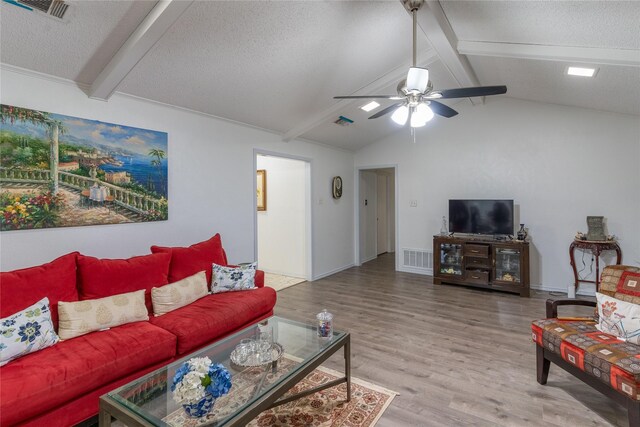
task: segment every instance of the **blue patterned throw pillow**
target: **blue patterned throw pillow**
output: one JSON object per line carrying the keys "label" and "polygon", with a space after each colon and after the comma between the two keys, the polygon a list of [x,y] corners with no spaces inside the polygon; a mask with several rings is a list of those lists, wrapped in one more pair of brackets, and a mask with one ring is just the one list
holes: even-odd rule
{"label": "blue patterned throw pillow", "polygon": [[230,267],[218,265],[214,263],[212,266],[213,275],[212,286],[212,293],[217,293],[255,289],[255,278],[257,263],[253,263],[244,265],[237,267]]}
{"label": "blue patterned throw pillow", "polygon": [[29,307],[15,314],[0,320],[0,366],[4,365],[10,361],[56,344],[60,340],[55,332],[51,318],[49,301],[46,297]]}

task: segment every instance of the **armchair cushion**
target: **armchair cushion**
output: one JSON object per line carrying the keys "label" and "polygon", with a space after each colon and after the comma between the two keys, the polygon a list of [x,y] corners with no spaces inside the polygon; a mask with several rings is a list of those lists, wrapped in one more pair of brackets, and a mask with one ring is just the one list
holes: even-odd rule
{"label": "armchair cushion", "polygon": [[539,345],[557,354],[567,362],[612,387],[620,393],[637,401],[640,382],[640,346],[619,340],[614,336],[597,330],[595,322],[575,321],[562,321],[554,318],[532,321],[532,333],[533,341]]}
{"label": "armchair cushion", "polygon": [[640,267],[620,265],[611,265],[604,268],[601,275],[601,279],[599,288],[599,292],[606,295],[629,302],[640,304],[640,293],[637,295],[628,294],[620,292],[618,288],[621,278],[625,272],[640,273]]}
{"label": "armchair cushion", "polygon": [[596,293],[598,306],[599,323],[595,326],[599,331],[610,334],[630,343],[636,344],[640,344],[640,305],[635,304],[616,299],[600,293]]}

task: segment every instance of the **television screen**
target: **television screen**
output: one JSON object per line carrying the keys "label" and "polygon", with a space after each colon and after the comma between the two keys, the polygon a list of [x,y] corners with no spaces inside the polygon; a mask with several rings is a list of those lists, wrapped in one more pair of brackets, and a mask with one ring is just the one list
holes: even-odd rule
{"label": "television screen", "polygon": [[490,235],[510,235],[514,234],[514,227],[513,200],[449,200],[449,231],[455,233],[485,234]]}

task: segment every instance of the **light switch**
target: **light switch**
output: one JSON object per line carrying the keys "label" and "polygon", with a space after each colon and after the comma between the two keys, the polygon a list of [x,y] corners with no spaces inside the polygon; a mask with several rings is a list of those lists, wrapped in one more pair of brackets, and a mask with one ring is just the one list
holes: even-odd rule
{"label": "light switch", "polygon": [[417,200],[411,200],[410,203],[410,207],[417,207],[418,203],[417,204]]}

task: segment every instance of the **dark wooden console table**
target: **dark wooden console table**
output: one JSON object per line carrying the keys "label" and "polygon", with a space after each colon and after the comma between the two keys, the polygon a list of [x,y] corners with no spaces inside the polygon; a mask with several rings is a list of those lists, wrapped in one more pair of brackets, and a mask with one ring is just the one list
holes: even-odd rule
{"label": "dark wooden console table", "polygon": [[[574,285],[576,293],[580,282],[589,283],[594,283],[598,292],[599,288],[600,279],[599,275],[599,257],[603,251],[615,251],[617,256],[616,265],[621,264],[622,258],[622,252],[617,242],[613,241],[599,241],[575,240],[571,243],[569,251],[570,261],[574,275]],[[574,257],[575,249],[591,250],[595,258],[595,263],[596,267],[595,272],[595,280],[583,280],[579,278]]]}

